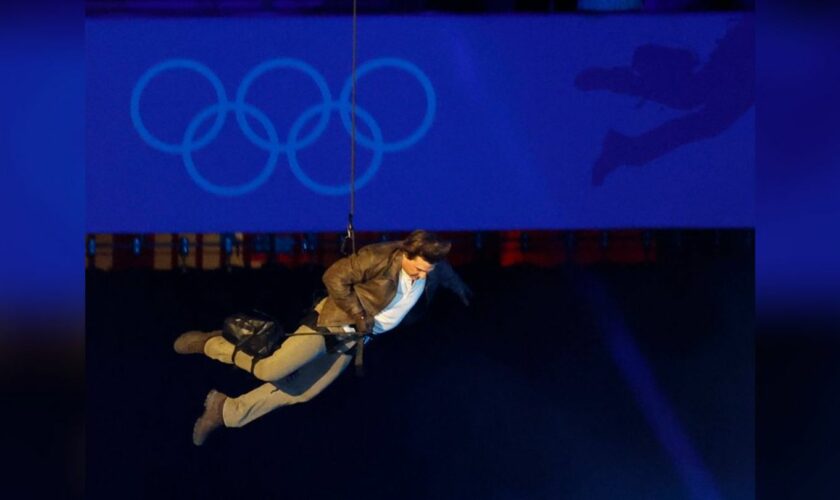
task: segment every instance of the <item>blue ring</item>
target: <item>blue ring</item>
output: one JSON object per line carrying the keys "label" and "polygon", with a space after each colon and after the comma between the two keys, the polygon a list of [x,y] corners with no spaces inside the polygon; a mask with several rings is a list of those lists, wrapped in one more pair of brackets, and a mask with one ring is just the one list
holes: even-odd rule
{"label": "blue ring", "polygon": [[[245,105],[246,94],[256,78],[271,70],[286,67],[299,70],[312,78],[323,97],[322,106],[324,110],[317,125],[308,135],[296,145],[301,148],[305,147],[314,142],[321,133],[326,129],[330,116],[329,107],[324,105],[332,101],[332,97],[327,84],[322,75],[310,65],[300,60],[289,58],[281,58],[263,62],[247,73],[237,90],[236,101],[237,105]],[[236,117],[241,129],[248,139],[257,146],[270,151],[274,147],[279,146],[281,151],[286,151],[289,146],[288,143],[273,144],[267,142],[256,134],[251,128],[238,108],[236,108]]]}
{"label": "blue ring", "polygon": [[[280,150],[277,132],[269,118],[260,110],[247,104],[235,105],[227,103],[212,105],[201,112],[190,122],[184,136],[182,157],[187,171],[192,179],[202,188],[211,193],[222,196],[238,196],[251,192],[265,183],[272,174],[276,166]],[[231,186],[221,186],[213,183],[201,175],[194,163],[191,152],[201,148],[193,148],[192,137],[202,122],[210,115],[217,113],[225,115],[232,110],[243,110],[258,120],[264,127],[270,139],[275,146],[271,151],[265,166],[255,178],[243,184]]]}
{"label": "blue ring", "polygon": [[[211,69],[197,61],[188,59],[170,59],[157,64],[148,69],[140,78],[132,91],[130,113],[133,124],[144,141],[151,147],[160,151],[172,154],[178,154],[183,153],[182,144],[167,143],[155,137],[146,127],[140,115],[140,99],[143,92],[152,79],[162,72],[173,69],[186,69],[195,71],[209,80],[217,95],[219,104],[223,105],[227,103],[227,97],[223,84]],[[194,144],[199,148],[214,140],[222,129],[226,119],[226,113],[220,112],[210,130]]]}
{"label": "blue ring", "polygon": [[[288,148],[286,153],[292,171],[299,181],[312,190],[320,194],[332,196],[344,195],[350,192],[350,184],[328,185],[316,182],[303,172],[297,157],[297,148]],[[287,139],[289,144],[295,144],[297,135],[303,126],[310,117],[318,113],[322,107],[326,107],[328,112],[332,109],[337,109],[341,110],[349,106],[345,103],[333,102],[326,106],[320,105],[314,106],[305,111],[294,123],[291,128]],[[372,178],[381,165],[383,154],[383,147],[373,148],[374,154],[370,164],[364,174],[356,180],[355,185],[357,189],[365,186]],[[382,146],[382,132],[378,125],[371,115],[357,106],[356,112],[359,117],[367,123],[377,141],[378,145]]]}
{"label": "blue ring", "polygon": [[[369,61],[358,68],[356,73],[358,78],[375,69],[389,66],[404,70],[417,78],[425,93],[427,101],[426,113],[420,125],[415,132],[400,140],[389,143],[382,141],[381,146],[385,152],[392,152],[405,149],[418,142],[429,130],[433,122],[436,110],[436,94],[429,78],[419,67],[405,60],[396,58],[380,58]],[[349,112],[349,101],[352,88],[352,74],[346,81],[339,98],[340,101],[347,104],[339,108],[341,118],[346,130],[350,133],[351,127]],[[370,139],[357,131],[357,139],[360,144],[370,149],[377,147]]]}
{"label": "blue ring", "polygon": [[[349,192],[349,185],[327,185],[318,183],[304,173],[297,159],[297,151],[313,144],[327,127],[332,109],[337,109],[345,129],[350,132],[350,107],[349,98],[352,82],[352,74],[346,81],[338,101],[333,101],[328,87],[322,75],[307,63],[296,59],[283,58],[265,61],[247,73],[237,90],[236,102],[229,102],[222,81],[206,66],[191,59],[170,59],[157,64],[148,69],[136,83],[131,95],[131,119],[140,136],[149,146],[162,152],[181,155],[188,173],[201,188],[211,193],[223,196],[238,196],[253,191],[266,182],[275,169],[280,151],[286,152],[293,173],[305,186],[318,193],[326,195],[341,195]],[[152,79],[161,73],[171,69],[186,69],[195,71],[209,80],[216,93],[219,102],[206,108],[196,115],[188,126],[181,144],[167,143],[155,137],[146,127],[140,115],[140,102],[142,94]],[[324,101],[308,109],[296,119],[290,130],[285,144],[280,142],[275,126],[264,112],[245,102],[246,94],[256,78],[273,69],[286,67],[298,70],[312,77]],[[205,147],[216,138],[223,128],[229,111],[234,111],[241,130],[252,143],[270,153],[267,163],[257,177],[243,184],[231,186],[221,186],[213,183],[202,176],[194,164],[192,153]],[[361,188],[371,180],[381,165],[383,153],[402,150],[416,143],[427,133],[433,122],[436,110],[436,96],[430,80],[424,72],[411,62],[395,58],[380,58],[365,63],[357,71],[357,76],[362,76],[375,69],[386,67],[401,69],[416,77],[425,92],[427,103],[426,112],[418,129],[403,139],[389,143],[384,142],[380,126],[366,110],[357,107],[357,113],[370,129],[374,139],[358,133],[356,137],[357,143],[372,150],[374,155],[368,168],[355,184]],[[259,121],[267,133],[268,140],[261,138],[250,126],[244,115],[250,115]],[[193,138],[199,127],[211,114],[216,114],[215,123],[203,137]],[[311,132],[299,141],[298,136],[306,122],[319,112],[321,117]]]}

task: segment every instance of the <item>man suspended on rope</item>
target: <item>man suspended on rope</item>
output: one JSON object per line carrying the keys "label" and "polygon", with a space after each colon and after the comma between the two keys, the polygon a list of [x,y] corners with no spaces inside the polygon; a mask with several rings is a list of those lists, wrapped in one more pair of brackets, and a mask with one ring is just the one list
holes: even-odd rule
{"label": "man suspended on rope", "polygon": [[[354,345],[359,341],[355,332],[366,332],[374,336],[395,328],[424,293],[429,301],[438,285],[449,288],[467,305],[470,291],[445,260],[452,245],[425,231],[417,229],[403,241],[374,244],[363,247],[356,253],[335,262],[322,276],[329,295],[317,304],[301,326],[270,355],[252,364],[252,357],[241,351],[234,352],[235,346],[221,335],[221,331],[184,333],[175,340],[174,349],[181,354],[202,354],[227,364],[234,363],[266,383],[243,395],[233,398],[215,390],[209,392],[205,401],[205,411],[196,421],[193,432],[193,444],[201,446],[211,432],[220,426],[241,427],[279,407],[309,401],[333,382],[351,362]],[[336,335],[317,335],[328,331]]]}

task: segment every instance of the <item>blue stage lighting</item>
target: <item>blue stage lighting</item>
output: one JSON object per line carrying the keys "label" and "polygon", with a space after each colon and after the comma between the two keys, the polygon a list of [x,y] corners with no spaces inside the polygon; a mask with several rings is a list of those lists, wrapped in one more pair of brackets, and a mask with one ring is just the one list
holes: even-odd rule
{"label": "blue stage lighting", "polygon": [[132,252],[135,256],[139,256],[140,255],[142,251],[143,241],[141,236],[137,236],[132,239]]}
{"label": "blue stage lighting", "polygon": [[233,250],[233,237],[229,234],[224,234],[222,244],[223,253],[226,255],[230,255]]}
{"label": "blue stage lighting", "polygon": [[189,256],[190,248],[190,243],[187,237],[182,236],[179,240],[179,254],[184,257]]}
{"label": "blue stage lighting", "polygon": [[316,249],[317,245],[317,241],[316,236],[312,233],[308,233],[303,236],[302,242],[302,250],[307,253],[312,252]]}
{"label": "blue stage lighting", "polygon": [[295,242],[293,238],[289,236],[285,236],[275,235],[274,240],[274,247],[277,253],[292,254],[295,244]]}

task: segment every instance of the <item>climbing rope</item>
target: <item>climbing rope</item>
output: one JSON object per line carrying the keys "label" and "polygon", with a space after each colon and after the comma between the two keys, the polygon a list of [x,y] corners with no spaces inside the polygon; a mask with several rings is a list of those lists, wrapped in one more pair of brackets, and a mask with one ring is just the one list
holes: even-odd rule
{"label": "climbing rope", "polygon": [[355,177],[356,155],[356,68],[357,46],[357,0],[353,0],[352,28],[352,54],[351,77],[351,107],[350,111],[351,133],[350,176],[350,207],[348,215],[348,221],[346,234],[343,242],[341,250],[344,255],[348,254],[347,242],[350,242],[350,250],[352,254],[356,253],[354,222],[355,204]]}

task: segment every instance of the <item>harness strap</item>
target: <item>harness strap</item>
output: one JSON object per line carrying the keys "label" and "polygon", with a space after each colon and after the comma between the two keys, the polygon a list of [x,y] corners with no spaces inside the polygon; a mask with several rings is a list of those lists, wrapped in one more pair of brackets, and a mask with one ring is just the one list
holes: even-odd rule
{"label": "harness strap", "polygon": [[356,342],[355,353],[355,361],[354,359],[355,372],[358,377],[363,377],[364,375],[363,359],[365,339],[361,338]]}
{"label": "harness strap", "polygon": [[318,314],[313,308],[301,321],[302,324],[314,330],[314,332],[308,332],[288,333],[284,335],[288,337],[303,335],[320,335],[324,337],[327,353],[349,353],[338,349],[343,344],[345,340],[356,340],[354,358],[355,369],[357,376],[363,376],[363,354],[365,339],[372,335],[347,332],[331,332],[328,328],[317,325]]}

